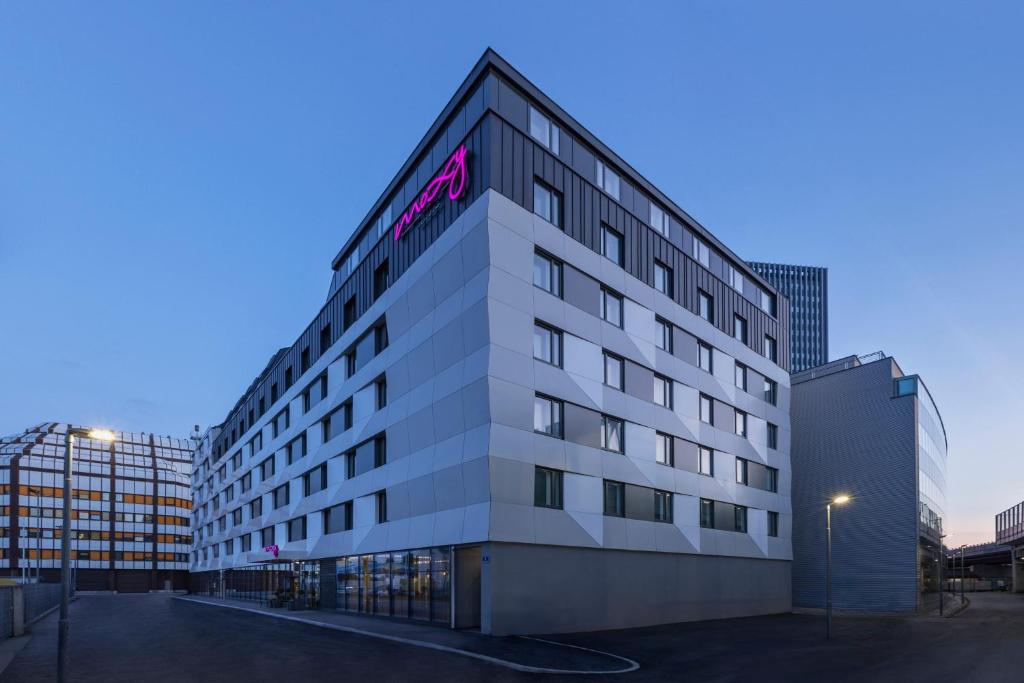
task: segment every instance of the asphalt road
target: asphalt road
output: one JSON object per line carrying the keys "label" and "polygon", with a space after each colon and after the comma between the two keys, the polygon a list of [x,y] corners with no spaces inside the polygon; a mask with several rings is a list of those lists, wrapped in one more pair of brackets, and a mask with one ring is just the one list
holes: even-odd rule
{"label": "asphalt road", "polygon": [[[834,641],[824,641],[821,617],[784,615],[555,637],[561,641],[612,652],[640,662],[639,672],[594,678],[606,681],[859,681],[1001,681],[1024,682],[1024,595],[974,594],[969,608],[953,619],[843,617],[836,620]],[[105,682],[336,681],[354,678],[376,681],[510,681],[514,680],[579,681],[589,677],[526,674],[452,654],[213,607],[191,604],[162,595],[83,596],[72,605],[71,681]],[[32,638],[0,678],[3,683],[42,683],[55,680],[56,613],[34,626]],[[516,640],[509,639],[509,651],[514,654]]]}

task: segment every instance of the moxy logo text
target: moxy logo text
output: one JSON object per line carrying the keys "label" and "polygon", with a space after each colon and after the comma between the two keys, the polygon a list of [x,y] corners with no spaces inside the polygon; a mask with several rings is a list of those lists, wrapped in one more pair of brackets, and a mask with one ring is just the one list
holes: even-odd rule
{"label": "moxy logo text", "polygon": [[404,231],[437,197],[446,186],[448,197],[452,200],[456,200],[465,192],[468,182],[466,160],[468,150],[464,144],[458,147],[453,153],[437,176],[432,180],[401,216],[394,226],[394,239],[398,240]]}

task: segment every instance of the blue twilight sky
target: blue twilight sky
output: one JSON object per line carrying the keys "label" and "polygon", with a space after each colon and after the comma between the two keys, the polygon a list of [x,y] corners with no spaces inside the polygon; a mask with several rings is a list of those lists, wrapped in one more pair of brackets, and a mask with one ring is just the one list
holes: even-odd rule
{"label": "blue twilight sky", "polygon": [[945,420],[950,440],[949,529],[953,545],[992,538],[993,514],[1023,499],[1021,342],[1023,338],[1024,86],[1024,7],[1019,3],[858,2],[854,3],[670,2],[666,3],[478,2],[463,3],[3,3],[0,18],[0,434],[51,419],[178,435],[221,420],[274,350],[291,343],[323,303],[330,277],[330,260],[489,44],[744,258],[824,265],[830,269],[832,356],[884,350],[929,384]]}

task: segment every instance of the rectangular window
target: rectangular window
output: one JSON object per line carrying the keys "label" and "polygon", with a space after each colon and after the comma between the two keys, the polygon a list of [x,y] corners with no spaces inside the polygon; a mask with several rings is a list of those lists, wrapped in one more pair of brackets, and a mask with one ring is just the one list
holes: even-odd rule
{"label": "rectangular window", "polygon": [[714,323],[714,313],[713,298],[706,292],[699,290],[698,293],[698,313],[700,317],[711,323]]}
{"label": "rectangular window", "polygon": [[736,387],[737,387],[745,391],[747,388],[747,367],[738,362],[735,365],[735,375],[734,379]]}
{"label": "rectangular window", "polygon": [[260,464],[261,481],[265,481],[275,474],[275,462],[273,454]]}
{"label": "rectangular window", "polygon": [[251,552],[251,534],[247,533],[241,536],[240,539],[241,552]]}
{"label": "rectangular window", "polygon": [[616,264],[621,266],[623,263],[623,236],[606,225],[602,225],[601,231],[602,247],[602,255]]}
{"label": "rectangular window", "polygon": [[[300,357],[300,374],[306,373],[310,367],[311,363],[310,350],[308,346],[305,346],[302,350]],[[251,410],[250,412],[250,424],[252,421]]]}
{"label": "rectangular window", "polygon": [[602,319],[619,328],[623,327],[623,317],[622,313],[623,305],[623,300],[621,296],[607,289],[602,288],[601,293],[601,315]]}
{"label": "rectangular window", "polygon": [[654,491],[654,521],[670,523],[673,521],[673,498],[671,493],[662,491]]}
{"label": "rectangular window", "polygon": [[656,347],[672,354],[672,324],[660,318],[656,318],[655,325],[655,341]]}
{"label": "rectangular window", "polygon": [[563,227],[562,214],[562,195],[556,190],[539,181],[535,180],[533,188],[534,195],[533,210],[535,214],[559,228]]}
{"label": "rectangular window", "polygon": [[623,359],[606,351],[603,353],[604,359],[604,384],[610,387],[621,391],[623,389],[624,381]]}
{"label": "rectangular window", "polygon": [[352,479],[355,475],[355,451],[350,451],[343,455],[345,467],[345,479]]}
{"label": "rectangular window", "polygon": [[536,287],[548,292],[557,297],[561,298],[562,294],[562,264],[553,258],[539,252],[535,252],[534,259],[533,278],[533,282]]}
{"label": "rectangular window", "polygon": [[374,301],[380,298],[389,287],[389,272],[388,261],[384,260],[374,271],[373,280],[373,297]]}
{"label": "rectangular window", "polygon": [[306,539],[306,517],[302,516],[291,520],[288,523],[288,541],[292,542]]}
{"label": "rectangular window", "polygon": [[701,446],[699,449],[699,461],[698,465],[700,474],[708,476],[713,476],[713,452],[711,449]]}
{"label": "rectangular window", "polygon": [[735,467],[736,465],[736,483],[744,485],[748,485],[748,462],[744,459],[740,458],[736,458]]}
{"label": "rectangular window", "polygon": [[310,496],[326,488],[327,484],[327,466],[324,464],[304,474],[303,478],[304,496]]}
{"label": "rectangular window", "polygon": [[710,268],[710,248],[706,243],[695,235],[693,236],[693,255],[694,259],[706,268]]}
{"label": "rectangular window", "polygon": [[[285,371],[285,379],[284,381],[286,390],[292,386],[293,382],[293,368],[289,366]],[[244,430],[240,430],[241,434]]]}
{"label": "rectangular window", "polygon": [[735,432],[737,435],[745,438],[747,435],[747,414],[738,410],[735,413]]}
{"label": "rectangular window", "polygon": [[386,491],[381,490],[376,495],[376,523],[384,523],[388,521],[387,512],[387,498]]}
{"label": "rectangular window", "polygon": [[654,375],[653,384],[653,403],[671,410],[672,408],[672,396],[673,394],[672,381],[668,378],[658,375]]}
{"label": "rectangular window", "polygon": [[672,269],[656,261],[654,265],[654,287],[660,292],[671,298],[673,295],[672,284],[673,286],[673,274]]}
{"label": "rectangular window", "polygon": [[767,511],[767,535],[770,537],[777,537],[779,534],[779,513],[774,511]]}
{"label": "rectangular window", "polygon": [[534,358],[561,368],[562,344],[562,332],[535,321],[533,340],[533,348]]}
{"label": "rectangular window", "polygon": [[767,446],[771,449],[778,449],[778,425],[769,422],[767,425]]}
{"label": "rectangular window", "polygon": [[765,335],[764,340],[764,353],[765,357],[774,362],[778,363],[776,339],[768,335]]}
{"label": "rectangular window", "polygon": [[559,152],[559,129],[557,125],[551,122],[549,118],[530,105],[529,110],[529,125],[530,135],[541,144],[557,155]]}
{"label": "rectangular window", "polygon": [[597,160],[596,164],[597,170],[597,185],[616,200],[619,200],[620,194],[620,180],[618,175],[607,167],[602,161]]}
{"label": "rectangular window", "polygon": [[700,499],[700,526],[703,528],[714,529],[714,501],[707,499]]}
{"label": "rectangular window", "polygon": [[252,483],[252,475],[251,471],[245,474],[241,479],[241,492],[244,493],[248,491],[251,487]]}
{"label": "rectangular window", "polygon": [[261,544],[264,548],[273,545],[275,540],[275,528],[271,526],[262,529],[260,533],[261,540]]}
{"label": "rectangular window", "polygon": [[772,492],[778,492],[778,468],[766,467],[765,482],[765,490]]}
{"label": "rectangular window", "polygon": [[664,236],[668,236],[669,231],[668,214],[652,201],[650,204],[650,224],[652,228]]}
{"label": "rectangular window", "polygon": [[775,302],[775,297],[763,289],[759,291],[760,295],[760,305],[761,309],[773,317],[776,315]]}
{"label": "rectangular window", "polygon": [[733,289],[741,293],[744,291],[744,284],[745,280],[741,272],[730,264],[726,264],[725,267],[727,281]]}
{"label": "rectangular window", "polygon": [[764,383],[764,400],[771,405],[777,405],[777,384],[775,381],[765,378]]}
{"label": "rectangular window", "polygon": [[699,368],[709,373],[713,373],[713,354],[712,347],[704,342],[698,342],[699,352]]}
{"label": "rectangular window", "polygon": [[562,438],[562,402],[542,395],[536,395],[534,407],[534,431],[558,438]]}
{"label": "rectangular window", "polygon": [[273,505],[274,509],[278,509],[288,504],[289,502],[289,484],[285,484],[273,490]]}
{"label": "rectangular window", "polygon": [[382,434],[374,439],[374,467],[380,467],[386,464],[387,462],[386,434]]}
{"label": "rectangular window", "polygon": [[622,482],[606,481],[604,483],[604,515],[616,517],[625,517],[625,486]]}
{"label": "rectangular window", "polygon": [[335,533],[352,529],[352,501],[333,506],[324,510],[324,521],[323,525],[325,534]]}
{"label": "rectangular window", "polygon": [[624,453],[624,424],[622,420],[606,415],[602,415],[602,420],[601,447],[607,450],[620,453]]}
{"label": "rectangular window", "polygon": [[656,462],[670,466],[674,465],[673,436],[658,432],[656,435]]}
{"label": "rectangular window", "polygon": [[305,432],[298,437],[290,442],[287,447],[287,461],[290,465],[307,454],[307,441]]}
{"label": "rectangular window", "polygon": [[707,424],[713,424],[713,399],[706,395],[701,394],[699,398],[699,411],[700,421]]}
{"label": "rectangular window", "polygon": [[250,519],[255,519],[259,518],[262,514],[262,497],[258,497],[253,500],[249,503],[250,513]]}
{"label": "rectangular window", "polygon": [[735,508],[735,524],[734,529],[738,532],[745,533],[747,530],[747,508],[742,506],[737,505]]}
{"label": "rectangular window", "polygon": [[354,295],[345,304],[343,310],[343,325],[345,330],[349,329],[357,319],[356,310],[356,300]]}
{"label": "rectangular window", "polygon": [[746,319],[738,315],[734,315],[734,338],[745,344],[747,341],[747,323]]}
{"label": "rectangular window", "polygon": [[238,508],[232,511],[232,526],[239,526],[242,522],[242,508]]}
{"label": "rectangular window", "polygon": [[561,471],[540,467],[535,467],[535,506],[558,509],[563,509],[563,475]]}
{"label": "rectangular window", "polygon": [[323,327],[320,332],[320,347],[319,345],[320,355],[323,355],[333,342],[331,334],[331,326],[329,323]]}

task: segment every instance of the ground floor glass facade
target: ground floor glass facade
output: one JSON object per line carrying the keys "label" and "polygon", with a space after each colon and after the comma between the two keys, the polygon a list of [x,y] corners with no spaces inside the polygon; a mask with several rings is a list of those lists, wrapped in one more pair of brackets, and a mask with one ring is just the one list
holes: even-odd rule
{"label": "ground floor glass facade", "polygon": [[445,547],[350,556],[337,559],[337,609],[353,612],[448,623],[450,619],[451,591],[450,548]]}

